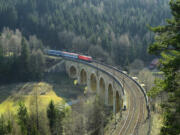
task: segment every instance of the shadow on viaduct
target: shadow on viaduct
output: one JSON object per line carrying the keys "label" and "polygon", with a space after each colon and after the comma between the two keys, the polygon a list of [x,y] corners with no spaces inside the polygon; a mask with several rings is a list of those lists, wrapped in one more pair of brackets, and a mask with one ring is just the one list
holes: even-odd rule
{"label": "shadow on viaduct", "polygon": [[80,63],[76,61],[73,61],[65,60],[65,69],[68,74],[70,78],[76,79],[78,80],[78,84],[87,85],[88,91],[89,92],[96,93],[101,96],[102,96],[105,103],[105,105],[112,106],[113,108],[113,112],[116,113],[120,111],[122,109],[123,105],[124,98],[124,94],[122,86],[117,83],[113,78],[113,77],[106,73],[108,72],[101,70],[92,66],[87,65],[89,64]]}

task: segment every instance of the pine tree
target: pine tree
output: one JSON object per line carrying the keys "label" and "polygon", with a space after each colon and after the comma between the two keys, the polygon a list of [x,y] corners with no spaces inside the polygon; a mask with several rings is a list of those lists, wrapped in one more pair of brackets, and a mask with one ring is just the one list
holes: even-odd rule
{"label": "pine tree", "polygon": [[55,126],[57,115],[55,106],[53,101],[51,100],[48,107],[47,112],[47,116],[49,120],[49,124],[51,132],[52,135],[53,135],[54,130],[53,132]]}
{"label": "pine tree", "polygon": [[0,66],[1,64],[0,69],[0,74],[3,74],[1,73],[3,69],[2,67],[4,66],[2,66],[3,64],[3,50],[0,42]]}
{"label": "pine tree", "polygon": [[61,104],[59,108],[59,110],[58,108],[56,113],[57,113],[56,117],[57,115],[56,122],[55,131],[55,135],[63,135],[63,131],[64,133],[63,128],[63,121],[65,117],[65,108],[64,104]]}
{"label": "pine tree", "polygon": [[9,119],[8,121],[2,116],[0,116],[0,135],[7,135],[7,134],[12,132],[12,123]]}
{"label": "pine tree", "polygon": [[23,135],[27,135],[28,133],[28,119],[29,121],[27,110],[25,105],[23,105],[25,104],[21,102],[19,103],[18,114],[18,123],[21,128],[21,131]]}
{"label": "pine tree", "polygon": [[161,92],[162,91],[166,91],[168,94],[168,101],[161,106],[164,108],[164,125],[161,130],[161,135],[175,135],[180,134],[180,99],[180,47],[180,0],[171,0],[170,2],[171,12],[173,16],[172,19],[168,19],[167,21],[167,25],[163,26],[160,26],[150,29],[156,33],[155,37],[155,41],[149,48],[149,52],[156,55],[161,57],[160,61],[161,65],[160,66],[160,70],[164,72],[165,78],[166,79],[162,80],[156,81],[156,85],[149,93],[149,95],[155,95]]}
{"label": "pine tree", "polygon": [[41,50],[37,50],[39,51],[33,51],[32,53],[30,63],[31,67],[30,71],[31,69],[31,79],[35,80],[39,80],[42,79],[44,70],[45,60],[43,54]]}
{"label": "pine tree", "polygon": [[6,134],[5,123],[4,118],[2,117],[0,117],[0,135],[5,135]]}
{"label": "pine tree", "polygon": [[30,50],[28,44],[28,43],[25,38],[23,38],[21,43],[22,45],[20,60],[20,65],[21,79],[24,81],[28,81],[29,79],[30,65]]}
{"label": "pine tree", "polygon": [[48,107],[47,112],[47,116],[49,120],[49,124],[51,132],[52,135],[63,135],[63,126],[62,122],[65,116],[65,110],[64,105],[61,105],[59,109],[56,108],[53,101],[51,100]]}
{"label": "pine tree", "polygon": [[0,44],[0,61],[2,59],[3,55],[3,49],[1,43]]}

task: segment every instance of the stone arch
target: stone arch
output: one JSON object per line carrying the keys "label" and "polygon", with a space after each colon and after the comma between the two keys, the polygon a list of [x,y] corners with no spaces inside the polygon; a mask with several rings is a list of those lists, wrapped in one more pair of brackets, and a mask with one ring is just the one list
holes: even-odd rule
{"label": "stone arch", "polygon": [[105,82],[103,78],[101,77],[99,82],[99,86],[100,92],[99,90],[100,95],[105,96]]}
{"label": "stone arch", "polygon": [[96,76],[93,72],[90,77],[90,84],[91,90],[95,92],[96,90],[97,92],[97,81]]}
{"label": "stone arch", "polygon": [[116,108],[116,112],[117,114],[120,110],[120,98],[119,93],[120,92],[116,91],[116,97],[115,102]]}
{"label": "stone arch", "polygon": [[77,74],[77,70],[76,70],[75,66],[71,66],[69,70],[70,76],[70,77],[75,78]]}
{"label": "stone arch", "polygon": [[82,84],[86,84],[87,82],[87,74],[85,70],[83,68],[80,73],[80,83]]}
{"label": "stone arch", "polygon": [[111,82],[108,86],[108,103],[109,105],[113,105],[113,88]]}

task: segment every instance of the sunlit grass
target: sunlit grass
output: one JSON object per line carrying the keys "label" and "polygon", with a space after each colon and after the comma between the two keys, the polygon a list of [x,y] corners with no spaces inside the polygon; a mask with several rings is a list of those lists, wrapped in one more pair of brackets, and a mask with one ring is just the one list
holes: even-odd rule
{"label": "sunlit grass", "polygon": [[50,101],[53,100],[55,104],[65,104],[65,102],[62,98],[57,96],[55,92],[53,91],[52,86],[46,83],[42,83],[42,82],[40,83],[29,83],[28,82],[28,86],[24,86],[27,85],[27,84],[24,84],[20,90],[20,91],[13,95],[12,95],[9,97],[4,101],[0,104],[0,114],[2,114],[9,111],[15,113],[17,112],[19,102],[22,101],[23,101],[28,109],[29,111],[32,107],[33,105],[34,107],[37,100],[38,108],[40,111],[46,109]]}
{"label": "sunlit grass", "polygon": [[160,134],[160,130],[163,125],[163,118],[161,114],[155,113],[150,114],[152,115],[152,127],[151,134],[155,135],[159,135]]}

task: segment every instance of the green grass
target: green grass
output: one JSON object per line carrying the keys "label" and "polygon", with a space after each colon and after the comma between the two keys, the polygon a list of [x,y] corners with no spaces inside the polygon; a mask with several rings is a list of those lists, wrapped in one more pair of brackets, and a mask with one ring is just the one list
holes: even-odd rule
{"label": "green grass", "polygon": [[160,130],[163,125],[163,119],[161,114],[153,113],[151,114],[152,118],[152,126],[151,135],[159,135],[160,134]]}
{"label": "green grass", "polygon": [[75,85],[74,84],[74,80],[69,78],[66,73],[61,72],[63,73],[51,73],[46,75],[43,81],[43,82],[36,83],[31,82],[25,83],[12,84],[1,86],[0,87],[0,114],[2,114],[5,112],[10,111],[16,113],[18,106],[19,101],[23,101],[29,110],[31,107],[35,102],[35,99],[36,91],[38,96],[38,101],[40,108],[38,109],[42,110],[46,109],[48,104],[49,104],[50,100],[52,100],[57,104],[63,104],[67,101],[71,101],[73,99],[77,99],[79,95],[80,96],[83,95],[85,86]]}
{"label": "green grass", "polygon": [[[53,89],[52,89],[53,87],[52,86],[48,84],[43,82],[38,82],[40,83],[30,83],[18,84],[17,86],[16,85],[11,85],[14,86],[16,86],[13,90],[11,88],[11,91],[14,91],[14,93],[11,93],[11,95],[2,102],[1,101],[0,108],[0,114],[2,114],[6,112],[12,112],[16,113],[18,107],[18,103],[21,101],[23,101],[28,109],[30,109],[33,104],[35,104],[36,98],[36,94],[37,92],[37,97],[40,111],[46,109],[50,101],[53,100],[55,104],[64,104],[65,102],[62,97],[57,96]],[[4,86],[4,91],[7,90],[8,89],[9,91],[11,87],[7,86],[7,89]],[[7,97],[7,95],[5,96]]]}
{"label": "green grass", "polygon": [[153,75],[163,75],[164,73],[160,71],[158,72],[152,72]]}

